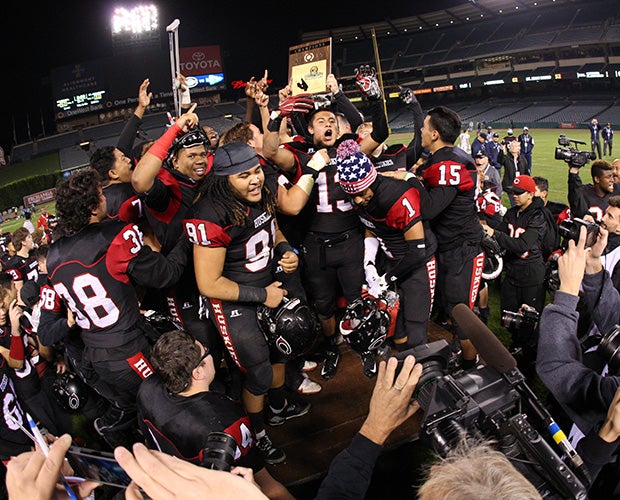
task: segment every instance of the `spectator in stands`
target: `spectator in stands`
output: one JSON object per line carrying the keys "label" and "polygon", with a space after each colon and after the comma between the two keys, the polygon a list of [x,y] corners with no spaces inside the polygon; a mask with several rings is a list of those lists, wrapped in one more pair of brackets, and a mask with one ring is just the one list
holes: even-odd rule
{"label": "spectator in stands", "polygon": [[485,144],[487,140],[486,137],[487,137],[486,132],[480,131],[477,136],[474,140],[471,145],[471,154],[474,158],[479,151],[485,149]]}
{"label": "spectator in stands", "polygon": [[529,133],[529,129],[527,126],[523,126],[523,133],[518,136],[518,140],[521,145],[521,151],[522,155],[526,158],[528,166],[528,175],[530,175],[532,170],[532,153],[534,146],[534,141],[533,137]]}
{"label": "spectator in stands", "polygon": [[612,156],[612,152],[613,138],[614,132],[612,128],[610,123],[607,123],[605,127],[603,128],[601,132],[603,140],[603,154],[607,156],[607,149],[609,149],[609,156]]}
{"label": "spectator in stands", "polygon": [[521,155],[520,149],[521,147],[519,141],[515,140],[509,142],[507,147],[509,152],[503,156],[502,163],[504,170],[504,174],[502,180],[502,186],[508,197],[511,207],[515,204],[512,191],[513,187],[513,181],[519,176],[528,174],[527,160]]}
{"label": "spectator in stands", "polygon": [[592,184],[583,185],[579,173],[580,167],[569,165],[568,186],[568,199],[572,217],[582,218],[587,214],[591,215],[596,221],[600,221],[607,207],[609,197],[617,195],[620,195],[620,184],[615,184],[613,174],[614,171],[611,165],[605,160],[595,160],[591,166],[591,175],[593,182]]}
{"label": "spectator in stands", "polygon": [[601,143],[600,142],[601,128],[596,118],[593,118],[591,122],[588,126],[590,131],[590,136],[592,152],[598,154],[598,159],[602,159]]}
{"label": "spectator in stands", "polygon": [[25,211],[24,214],[25,220],[21,226],[27,229],[31,235],[34,231],[34,226],[31,219],[32,215],[30,211]]}
{"label": "spectator in stands", "polygon": [[486,156],[489,158],[489,162],[498,172],[501,177],[501,172],[500,153],[502,153],[502,146],[499,139],[499,135],[496,131],[492,135],[492,140],[487,141],[485,145]]}

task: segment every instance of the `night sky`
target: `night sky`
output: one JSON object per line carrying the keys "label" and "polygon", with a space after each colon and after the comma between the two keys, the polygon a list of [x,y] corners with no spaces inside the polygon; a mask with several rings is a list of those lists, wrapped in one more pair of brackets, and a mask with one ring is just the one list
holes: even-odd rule
{"label": "night sky", "polygon": [[[377,7],[369,8],[358,2],[306,2],[264,2],[192,1],[177,0],[173,2],[155,2],[159,8],[161,25],[165,26],[177,18],[181,21],[179,36],[180,47],[217,44],[221,46],[228,81],[262,75],[266,67],[275,81],[285,82],[288,65],[288,47],[300,43],[300,33],[310,31],[363,24],[410,16],[460,4],[467,0],[401,1],[376,3]],[[42,8],[30,2],[10,2],[4,19],[3,48],[5,97],[0,120],[0,144],[8,154],[13,143],[13,125],[17,131],[18,142],[24,142],[29,120],[31,137],[37,137],[45,129],[47,136],[53,131],[53,110],[49,74],[51,68],[113,55],[109,23],[113,6],[121,5],[130,9],[135,3],[84,0],[78,1],[44,2]]]}

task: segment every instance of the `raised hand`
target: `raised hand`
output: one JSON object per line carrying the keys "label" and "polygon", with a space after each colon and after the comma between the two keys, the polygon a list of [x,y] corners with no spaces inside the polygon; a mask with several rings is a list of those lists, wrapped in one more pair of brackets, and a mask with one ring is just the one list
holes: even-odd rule
{"label": "raised hand", "polygon": [[368,65],[363,65],[355,69],[356,79],[356,84],[367,99],[372,100],[379,100],[382,96],[382,92],[378,80],[375,68]]}

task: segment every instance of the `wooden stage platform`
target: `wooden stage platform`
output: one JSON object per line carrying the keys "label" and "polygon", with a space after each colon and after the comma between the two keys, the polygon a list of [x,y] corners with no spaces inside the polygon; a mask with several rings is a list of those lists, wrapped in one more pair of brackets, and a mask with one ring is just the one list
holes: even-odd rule
{"label": "wooden stage platform", "polygon": [[[293,491],[305,483],[316,482],[325,474],[333,457],[346,447],[360,428],[368,412],[370,399],[376,378],[369,379],[363,374],[360,356],[346,344],[340,345],[342,356],[336,376],[327,382],[320,377],[320,366],[308,376],[320,383],[324,389],[316,395],[300,396],[312,402],[312,407],[308,415],[291,420],[280,426],[268,427],[267,431],[272,441],[286,452],[287,460],[281,464],[268,467],[273,476]],[[423,413],[419,412],[393,432],[385,446],[386,450],[396,448],[405,443],[416,440]],[[450,342],[451,335],[433,322],[429,322],[429,342],[444,338]]]}

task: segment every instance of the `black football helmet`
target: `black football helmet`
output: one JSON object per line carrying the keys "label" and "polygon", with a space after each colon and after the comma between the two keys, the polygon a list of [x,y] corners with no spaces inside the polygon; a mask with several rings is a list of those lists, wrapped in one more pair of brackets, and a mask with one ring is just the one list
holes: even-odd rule
{"label": "black football helmet", "polygon": [[370,295],[360,297],[348,305],[340,321],[339,326],[340,332],[347,343],[350,345],[352,349],[361,354],[370,351],[376,350],[382,347],[390,332],[391,318],[386,300],[376,298]]}
{"label": "black football helmet", "polygon": [[53,383],[53,392],[56,400],[63,408],[69,411],[77,411],[83,408],[88,398],[89,387],[80,379],[78,375],[70,371],[65,371],[64,373],[58,374]]}
{"label": "black football helmet", "polygon": [[317,334],[318,322],[315,313],[305,301],[299,298],[289,299],[285,298],[280,306],[276,308],[270,308],[261,304],[257,308],[257,321],[260,329],[270,346],[275,347],[287,360],[292,359],[304,354],[309,350],[316,338]]}

